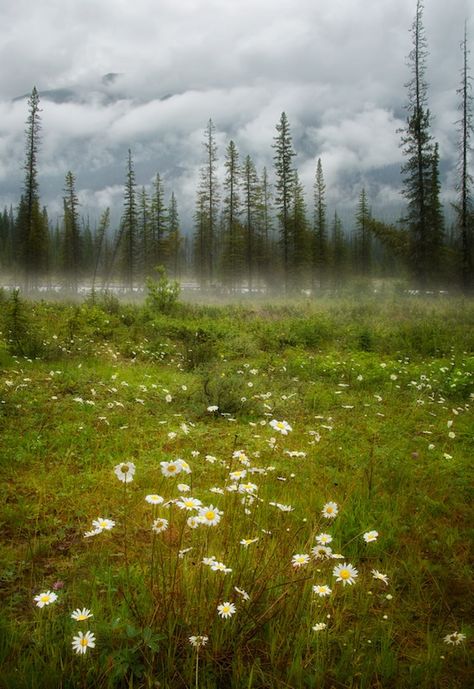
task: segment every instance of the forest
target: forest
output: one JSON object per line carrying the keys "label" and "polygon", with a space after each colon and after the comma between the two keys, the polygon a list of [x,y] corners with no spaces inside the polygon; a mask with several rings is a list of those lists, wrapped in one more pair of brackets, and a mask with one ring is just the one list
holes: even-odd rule
{"label": "forest", "polygon": [[[205,127],[199,185],[195,192],[194,227],[181,226],[177,195],[165,187],[164,176],[158,171],[150,185],[138,186],[131,147],[124,165],[123,209],[104,208],[99,220],[81,216],[74,171],[65,171],[62,215],[53,221],[41,202],[39,168],[41,152],[41,118],[40,95],[34,87],[29,98],[25,134],[24,183],[17,207],[5,207],[0,217],[0,266],[4,282],[27,290],[61,288],[73,293],[79,290],[140,289],[161,265],[170,277],[205,291],[232,293],[333,293],[354,282],[395,279],[412,289],[472,292],[473,282],[473,223],[471,155],[472,101],[467,28],[461,46],[460,74],[456,84],[460,117],[454,124],[459,145],[454,208],[444,209],[441,202],[440,151],[432,132],[433,116],[429,108],[426,69],[429,55],[423,22],[423,6],[419,2],[412,29],[412,49],[408,57],[409,79],[406,85],[406,121],[399,140],[403,151],[401,194],[405,209],[403,216],[390,224],[373,215],[368,191],[362,185],[353,218],[343,223],[336,208],[329,208],[322,158],[315,160],[313,195],[309,200],[298,175],[289,119],[284,111],[276,125],[273,140],[273,169],[257,170],[251,155],[241,155],[233,139],[225,147],[223,180],[218,176],[219,160],[215,126],[211,118]],[[121,215],[119,226],[113,228],[111,218]]]}

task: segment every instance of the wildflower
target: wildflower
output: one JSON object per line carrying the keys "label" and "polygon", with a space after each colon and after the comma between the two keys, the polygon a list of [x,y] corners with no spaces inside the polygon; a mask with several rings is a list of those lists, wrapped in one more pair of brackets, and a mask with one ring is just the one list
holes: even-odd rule
{"label": "wildflower", "polygon": [[326,545],[332,542],[333,539],[331,535],[324,533],[322,533],[317,536],[316,537],[316,541],[321,545]]}
{"label": "wildflower", "polygon": [[466,635],[457,631],[454,631],[444,637],[444,641],[446,644],[455,645],[459,645],[466,639]]}
{"label": "wildflower", "polygon": [[232,569],[227,567],[226,566],[225,564],[216,560],[215,560],[211,563],[210,567],[212,571],[219,571],[224,573],[228,573],[232,572]]}
{"label": "wildflower", "polygon": [[244,478],[247,474],[247,471],[244,469],[240,470],[238,470],[234,471],[229,474],[229,478],[233,481],[237,481]]}
{"label": "wildflower", "polygon": [[84,634],[81,630],[78,635],[73,637],[72,645],[74,650],[79,654],[85,654],[88,648],[95,648],[95,637],[92,632],[88,631]]}
{"label": "wildflower", "polygon": [[278,431],[283,435],[287,435],[289,431],[290,432],[292,431],[292,427],[285,421],[278,421],[274,419],[272,420],[271,420],[269,424],[274,430]]}
{"label": "wildflower", "polygon": [[179,550],[178,553],[178,557],[181,559],[183,559],[185,554],[186,554],[192,550],[193,548],[192,546]]}
{"label": "wildflower", "polygon": [[248,547],[249,545],[258,541],[259,540],[258,536],[257,538],[249,539],[242,539],[239,543],[245,547]]}
{"label": "wildflower", "polygon": [[96,520],[93,520],[92,524],[95,528],[96,532],[100,533],[101,531],[106,530],[111,530],[115,525],[115,521],[111,520],[112,519],[98,517]]}
{"label": "wildflower", "polygon": [[315,585],[311,588],[313,588],[313,592],[319,596],[320,597],[325,597],[330,595],[332,591],[330,587],[327,585]]}
{"label": "wildflower", "polygon": [[191,473],[191,469],[189,465],[185,460],[178,458],[176,462],[181,468],[181,469],[184,473],[189,474]]}
{"label": "wildflower", "polygon": [[187,525],[192,529],[198,528],[201,523],[202,523],[199,518],[198,516],[190,516],[187,520]]}
{"label": "wildflower", "polygon": [[315,559],[330,559],[332,556],[332,550],[329,546],[319,545],[312,548],[311,551],[312,554]]}
{"label": "wildflower", "polygon": [[208,636],[204,635],[194,635],[189,637],[189,641],[191,645],[198,649],[206,644],[208,640]]}
{"label": "wildflower", "polygon": [[258,486],[253,483],[249,482],[244,484],[240,484],[238,487],[238,491],[241,493],[253,494],[254,493],[258,490]]}
{"label": "wildflower", "polygon": [[343,565],[338,565],[334,567],[333,572],[333,576],[337,577],[336,581],[342,581],[343,585],[350,584],[350,585],[354,584],[356,579],[358,575],[358,571],[354,568],[352,564],[348,564],[344,563]]}
{"label": "wildflower", "polygon": [[161,533],[165,531],[168,527],[169,523],[167,519],[162,518],[158,518],[153,521],[152,530],[156,533]]}
{"label": "wildflower", "polygon": [[388,584],[388,577],[387,575],[382,573],[375,569],[374,568],[371,572],[373,576],[373,578],[379,580],[383,581],[387,586]]}
{"label": "wildflower", "polygon": [[168,393],[165,397],[165,401],[168,403],[171,403],[172,399],[173,399],[171,395],[169,394]]}
{"label": "wildflower", "polygon": [[135,464],[131,462],[124,462],[119,464],[114,467],[114,471],[117,477],[121,482],[128,483],[132,481],[136,470]]}
{"label": "wildflower", "polygon": [[162,474],[166,477],[170,477],[174,476],[182,471],[181,463],[176,462],[169,462],[163,461],[165,462],[160,462],[161,470]]}
{"label": "wildflower", "polygon": [[217,412],[219,407],[216,405],[211,405],[207,407],[207,411],[211,413],[216,412]]}
{"label": "wildflower", "polygon": [[309,563],[310,557],[308,554],[295,554],[292,558],[292,566],[296,568],[300,567]]}
{"label": "wildflower", "polygon": [[87,538],[97,535],[102,532],[102,528],[98,528],[90,531],[86,531],[84,534],[84,537]]}
{"label": "wildflower", "polygon": [[242,598],[246,601],[250,600],[250,597],[248,593],[244,590],[236,586],[234,586],[234,590],[242,596]]}
{"label": "wildflower", "polygon": [[322,514],[325,518],[329,519],[333,519],[337,516],[338,512],[338,505],[334,502],[329,502],[324,505],[324,506],[322,510]]}
{"label": "wildflower", "polygon": [[236,613],[236,608],[234,603],[230,602],[224,602],[218,605],[217,608],[219,616],[224,619],[230,618],[234,614]]}
{"label": "wildflower", "polygon": [[37,595],[34,599],[36,603],[37,607],[42,608],[56,601],[57,600],[57,596],[55,593],[48,590],[48,591]]}
{"label": "wildflower", "polygon": [[312,630],[317,632],[326,629],[327,625],[326,623],[322,622],[315,624],[312,628]]}
{"label": "wildflower", "polygon": [[190,486],[186,484],[182,483],[181,483],[177,485],[177,487],[178,491],[183,493],[185,492],[189,492],[190,490]]}
{"label": "wildflower", "polygon": [[202,561],[202,564],[209,566],[213,564],[216,560],[215,556],[212,556],[208,557],[204,557]]}
{"label": "wildflower", "polygon": [[145,497],[145,500],[150,504],[157,505],[163,503],[164,499],[160,496],[156,494],[150,494]]}
{"label": "wildflower", "polygon": [[377,540],[378,536],[379,535],[377,531],[376,532],[375,530],[364,533],[363,538],[367,544],[368,543],[373,542]]}
{"label": "wildflower", "polygon": [[93,616],[89,609],[83,608],[82,610],[78,608],[71,613],[71,618],[77,621],[83,621],[88,619]]}
{"label": "wildflower", "polygon": [[199,512],[199,516],[201,523],[205,524],[208,526],[214,526],[218,524],[221,519],[223,512],[218,509],[212,505],[208,506],[202,507]]}
{"label": "wildflower", "polygon": [[191,497],[183,497],[175,503],[181,509],[189,510],[198,509],[202,506],[202,502],[198,499]]}

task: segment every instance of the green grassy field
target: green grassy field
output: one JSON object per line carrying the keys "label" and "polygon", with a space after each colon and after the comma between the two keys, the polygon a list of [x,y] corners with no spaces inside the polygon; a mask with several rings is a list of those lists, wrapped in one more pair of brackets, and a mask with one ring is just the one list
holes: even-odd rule
{"label": "green grassy field", "polygon": [[[165,314],[151,308],[120,304],[111,298],[83,304],[17,303],[4,295],[0,304],[1,585],[0,686],[10,689],[71,688],[349,688],[459,688],[472,686],[472,494],[474,342],[474,303],[460,300],[368,299],[224,306],[177,305]],[[113,468],[130,461],[137,468],[130,482],[120,481]],[[84,641],[79,654],[72,646],[73,636],[92,631],[96,645]],[[80,622],[70,617],[77,607],[94,615]],[[100,518],[114,520],[113,528],[95,528],[91,522]],[[329,502],[337,504],[335,518],[322,513]],[[35,597],[50,592],[45,606],[38,607]],[[192,497],[201,502],[201,509],[189,509]]]}

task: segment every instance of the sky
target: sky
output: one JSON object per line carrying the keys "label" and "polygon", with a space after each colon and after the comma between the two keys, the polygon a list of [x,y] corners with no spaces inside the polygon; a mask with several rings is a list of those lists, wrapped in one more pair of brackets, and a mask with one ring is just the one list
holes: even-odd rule
{"label": "sky", "polygon": [[[249,153],[260,171],[265,165],[272,175],[273,139],[282,110],[288,114],[296,156],[294,161],[306,190],[309,209],[317,159],[321,157],[330,211],[349,212],[365,185],[374,213],[384,218],[400,206],[402,154],[399,129],[405,124],[408,74],[407,57],[412,47],[411,31],[417,0],[35,0],[0,0],[0,206],[17,203],[22,188],[27,102],[24,97],[36,86],[40,94],[42,132],[39,162],[40,195],[52,219],[60,215],[65,173],[74,172],[82,211],[94,222],[108,205],[120,215],[128,147],[132,150],[138,186],[149,186],[157,171],[164,178],[166,195],[176,192],[184,231],[190,230],[199,170],[204,161],[203,134],[209,118],[215,123],[221,176],[226,145],[233,138],[243,159]],[[471,0],[425,0],[423,18],[428,49],[426,66],[429,106],[433,116],[432,131],[440,147],[444,202],[449,205],[455,184],[458,107],[464,21],[470,19]]]}

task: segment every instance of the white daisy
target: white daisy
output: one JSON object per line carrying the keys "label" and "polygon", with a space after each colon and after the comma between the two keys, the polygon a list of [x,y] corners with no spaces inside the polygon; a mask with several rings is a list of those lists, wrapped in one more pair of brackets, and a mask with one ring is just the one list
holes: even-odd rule
{"label": "white daisy", "polygon": [[153,520],[152,531],[156,533],[161,533],[165,531],[168,527],[169,523],[167,519],[161,518],[160,518]]}
{"label": "white daisy", "polygon": [[190,486],[186,484],[182,483],[181,483],[177,485],[177,487],[178,491],[182,493],[189,492],[190,490]]}
{"label": "white daisy", "polygon": [[306,565],[310,560],[310,556],[307,554],[295,554],[292,558],[292,566],[296,568]]}
{"label": "white daisy", "polygon": [[93,616],[89,609],[83,608],[82,610],[78,608],[71,613],[71,618],[77,621],[83,621]]}
{"label": "white daisy", "polygon": [[460,632],[456,631],[454,631],[444,637],[444,642],[451,645],[459,645],[466,639],[466,635]]}
{"label": "white daisy", "polygon": [[234,614],[236,613],[236,608],[234,603],[230,602],[224,602],[218,605],[217,608],[219,616],[224,619],[230,618]]}
{"label": "white daisy", "polygon": [[36,603],[37,607],[42,608],[45,606],[49,605],[57,600],[57,595],[49,590],[45,592],[37,595],[34,599]]}
{"label": "white daisy", "polygon": [[312,548],[311,551],[312,554],[315,559],[330,559],[332,556],[332,550],[329,546],[319,545]]}
{"label": "white daisy", "polygon": [[374,569],[370,571],[372,572],[373,578],[379,580],[383,581],[387,586],[388,584],[389,580],[387,575],[382,573],[375,569]]}
{"label": "white daisy", "polygon": [[363,534],[363,538],[366,543],[368,543],[376,541],[379,535],[377,531],[373,530]]}
{"label": "white daisy", "polygon": [[72,645],[74,650],[79,654],[85,654],[88,648],[95,648],[95,637],[92,632],[88,631],[84,634],[81,630],[78,635],[73,637]]}
{"label": "white daisy", "polygon": [[289,431],[290,432],[292,431],[292,427],[285,421],[278,421],[274,419],[269,422],[270,427],[284,435],[287,435]]}
{"label": "white daisy", "polygon": [[178,461],[172,462],[168,462],[164,461],[160,462],[161,470],[162,474],[166,477],[171,477],[175,476],[182,471],[182,466]]}
{"label": "white daisy", "polygon": [[145,500],[150,504],[156,505],[161,504],[163,503],[164,499],[160,495],[154,494],[150,494],[145,497]]}
{"label": "white daisy", "polygon": [[128,483],[132,481],[136,470],[135,464],[131,462],[124,462],[119,464],[114,467],[114,471],[118,479],[124,483]]}
{"label": "white daisy", "polygon": [[355,580],[358,576],[358,571],[354,568],[352,564],[345,564],[335,566],[333,570],[333,575],[336,577],[336,581],[342,581],[343,585],[349,584],[351,585],[355,583]]}
{"label": "white daisy", "polygon": [[96,531],[100,532],[104,530],[111,530],[115,525],[115,521],[111,520],[112,519],[98,517],[96,520],[93,520],[92,524],[95,528]]}
{"label": "white daisy", "polygon": [[198,649],[206,644],[208,640],[208,636],[204,635],[194,635],[189,637],[189,641],[192,646]]}
{"label": "white daisy", "polygon": [[327,628],[327,624],[323,622],[321,622],[316,624],[313,627],[312,625],[312,630],[318,632],[316,631],[321,631]]}
{"label": "white daisy", "polygon": [[322,514],[325,518],[329,519],[333,519],[337,516],[338,512],[338,506],[334,501],[333,503],[332,501],[325,504],[322,510]]}
{"label": "white daisy", "polygon": [[210,506],[202,507],[199,511],[199,518],[202,523],[208,526],[214,526],[218,524],[221,519],[223,512],[218,509],[212,505],[208,505]]}
{"label": "white daisy", "polygon": [[202,502],[198,499],[191,497],[180,497],[182,498],[175,503],[180,509],[189,510],[199,509],[202,505]]}
{"label": "white daisy", "polygon": [[320,597],[326,597],[330,595],[332,591],[330,587],[327,585],[314,585],[312,588],[314,593],[318,595]]}
{"label": "white daisy", "polygon": [[330,534],[322,533],[317,536],[316,537],[316,541],[321,545],[326,545],[332,542],[333,538]]}

